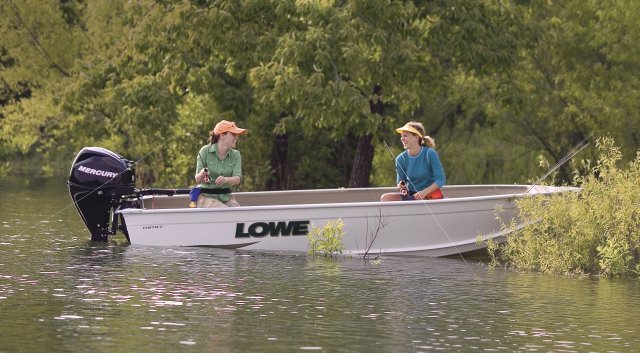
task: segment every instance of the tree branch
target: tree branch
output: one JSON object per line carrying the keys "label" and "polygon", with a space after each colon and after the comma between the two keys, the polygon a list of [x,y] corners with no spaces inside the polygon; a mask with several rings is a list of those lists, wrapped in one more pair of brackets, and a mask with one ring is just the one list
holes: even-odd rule
{"label": "tree branch", "polygon": [[25,29],[29,35],[32,43],[36,49],[36,50],[40,52],[50,64],[52,68],[59,72],[61,74],[66,77],[70,77],[70,75],[67,71],[54,61],[47,51],[43,47],[38,38],[37,34],[32,31],[24,22],[20,14],[19,10],[13,2],[11,2],[11,6],[19,23],[19,25]]}

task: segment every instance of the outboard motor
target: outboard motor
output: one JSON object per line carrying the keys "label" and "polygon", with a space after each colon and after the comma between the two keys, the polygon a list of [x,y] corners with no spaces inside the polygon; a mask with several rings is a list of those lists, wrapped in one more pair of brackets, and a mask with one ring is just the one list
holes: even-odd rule
{"label": "outboard motor", "polygon": [[139,207],[139,203],[133,198],[136,192],[134,184],[135,180],[135,173],[132,162],[113,152],[99,147],[85,147],[77,155],[72,165],[68,183],[71,197],[85,224],[91,233],[91,239],[95,241],[107,241],[109,235],[114,235],[118,229],[122,231],[129,240],[128,234],[122,217],[122,225],[118,226],[118,215],[114,212],[121,208]]}

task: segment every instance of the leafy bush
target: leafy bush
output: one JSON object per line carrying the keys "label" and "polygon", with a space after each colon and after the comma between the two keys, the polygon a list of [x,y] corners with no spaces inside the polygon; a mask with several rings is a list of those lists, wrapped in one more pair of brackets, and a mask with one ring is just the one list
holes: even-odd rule
{"label": "leafy bush", "polygon": [[318,227],[312,226],[308,234],[309,244],[310,248],[308,253],[313,256],[321,255],[327,257],[334,256],[342,253],[344,249],[344,246],[342,242],[344,235],[344,229],[343,231],[344,224],[341,219],[338,219],[333,221],[329,221],[324,227]]}
{"label": "leafy bush", "polygon": [[590,172],[585,176],[576,175],[576,184],[582,187],[581,193],[564,193],[547,198],[535,197],[519,200],[518,207],[522,220],[531,224],[519,230],[514,230],[503,244],[489,244],[490,253],[494,264],[503,263],[517,269],[534,270],[552,274],[596,274],[604,276],[639,276],[640,269],[640,151],[626,169],[621,169],[616,166],[623,156],[611,139],[600,139],[596,144],[600,153],[598,161],[592,166],[589,161],[582,161],[582,167]]}

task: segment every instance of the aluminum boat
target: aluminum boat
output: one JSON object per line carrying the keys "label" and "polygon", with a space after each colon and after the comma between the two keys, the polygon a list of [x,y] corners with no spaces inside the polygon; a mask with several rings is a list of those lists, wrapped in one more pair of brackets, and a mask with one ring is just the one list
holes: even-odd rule
{"label": "aluminum boat", "polygon": [[526,197],[538,197],[578,189],[567,187],[516,185],[452,185],[443,187],[444,199],[423,201],[379,202],[383,193],[395,191],[395,188],[332,189],[240,192],[234,194],[241,207],[227,208],[190,208],[189,189],[155,189],[139,190],[135,188],[133,167],[131,162],[108,150],[89,146],[81,151],[72,165],[69,182],[71,196],[94,240],[106,240],[121,230],[132,244],[168,247],[201,246],[218,248],[294,252],[307,252],[310,246],[308,236],[310,229],[324,227],[328,222],[339,220],[343,223],[344,236],[342,240],[344,254],[357,256],[380,254],[410,254],[434,256],[445,256],[459,254],[484,248],[487,240],[503,241],[508,231],[504,226],[514,220],[517,227],[524,226],[518,222],[516,200]]}

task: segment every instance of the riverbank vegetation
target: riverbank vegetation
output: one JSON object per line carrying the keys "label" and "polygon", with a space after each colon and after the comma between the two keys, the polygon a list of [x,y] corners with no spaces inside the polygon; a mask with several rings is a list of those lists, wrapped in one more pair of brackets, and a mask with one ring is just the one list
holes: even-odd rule
{"label": "riverbank vegetation", "polygon": [[600,139],[597,144],[601,156],[595,161],[584,160],[576,172],[576,184],[581,186],[582,191],[573,193],[565,193],[548,198],[527,198],[518,202],[519,213],[529,225],[510,234],[507,242],[500,245],[492,244],[489,248],[494,264],[505,264],[513,268],[553,274],[620,276],[640,277],[640,187],[640,153],[626,166],[618,167],[622,156],[620,150],[611,139]]}

